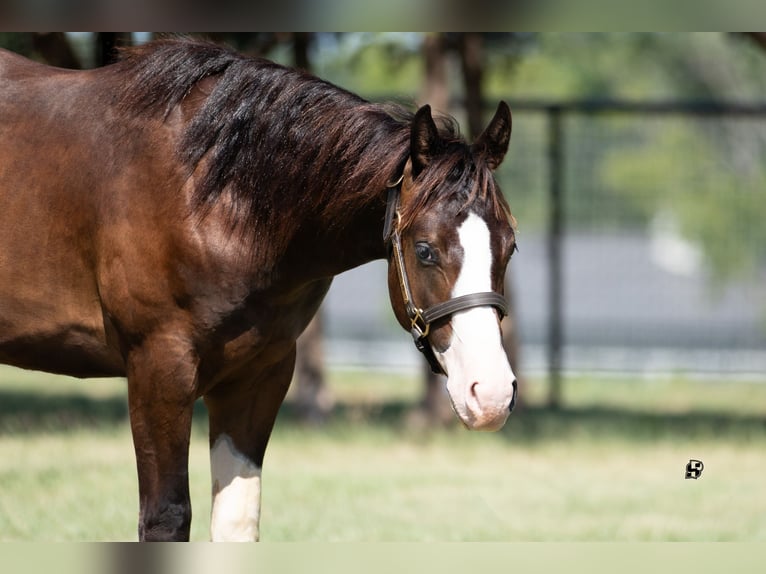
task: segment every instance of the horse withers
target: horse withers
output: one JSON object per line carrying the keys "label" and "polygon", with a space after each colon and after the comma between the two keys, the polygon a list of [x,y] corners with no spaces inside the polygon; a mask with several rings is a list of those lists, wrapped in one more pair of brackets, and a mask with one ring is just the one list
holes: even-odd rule
{"label": "horse withers", "polygon": [[259,536],[261,470],[267,442],[293,373],[296,339],[314,315],[336,274],[374,259],[389,259],[389,292],[394,313],[437,372],[448,375],[447,390],[458,417],[468,428],[494,430],[503,426],[515,399],[516,383],[501,343],[503,275],[515,245],[512,216],[492,174],[506,154],[511,130],[510,110],[503,102],[483,134],[471,146],[461,139],[451,119],[433,117],[428,105],[413,114],[399,107],[372,103],[310,75],[209,44],[188,40],[164,40],[128,50],[117,64],[91,71],[57,70],[0,50],[0,261],[0,361],[22,367],[77,376],[127,376],[130,421],[138,469],[141,540],[188,540],[191,517],[187,466],[193,404],[203,396],[209,417],[213,498],[211,533],[213,540],[256,540]]}

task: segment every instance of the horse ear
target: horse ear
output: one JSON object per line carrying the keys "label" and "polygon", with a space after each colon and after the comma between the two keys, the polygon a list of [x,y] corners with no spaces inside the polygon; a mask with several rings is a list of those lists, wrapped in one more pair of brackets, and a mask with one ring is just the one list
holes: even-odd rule
{"label": "horse ear", "polygon": [[423,169],[428,166],[434,156],[437,152],[441,141],[437,127],[432,117],[430,105],[424,105],[417,112],[414,117],[411,128],[411,142],[410,153],[412,161],[412,172],[413,178],[416,178]]}
{"label": "horse ear", "polygon": [[512,118],[510,109],[506,102],[500,100],[498,107],[494,116],[485,130],[476,140],[474,146],[485,158],[490,168],[494,170],[500,165],[507,151],[511,134],[512,122]]}

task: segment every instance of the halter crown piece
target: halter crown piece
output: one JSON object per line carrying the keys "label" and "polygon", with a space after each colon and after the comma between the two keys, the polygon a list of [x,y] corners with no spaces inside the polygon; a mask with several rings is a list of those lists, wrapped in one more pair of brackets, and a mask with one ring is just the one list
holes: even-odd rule
{"label": "halter crown piece", "polygon": [[410,330],[415,346],[425,357],[432,371],[437,374],[446,374],[438,359],[428,338],[432,323],[461,311],[477,307],[490,306],[497,310],[501,319],[507,315],[507,303],[503,296],[494,291],[473,293],[453,298],[423,310],[414,303],[404,262],[399,227],[400,223],[399,202],[403,174],[397,181],[387,183],[387,201],[383,232],[383,240],[389,246],[396,269],[405,309],[410,321]]}

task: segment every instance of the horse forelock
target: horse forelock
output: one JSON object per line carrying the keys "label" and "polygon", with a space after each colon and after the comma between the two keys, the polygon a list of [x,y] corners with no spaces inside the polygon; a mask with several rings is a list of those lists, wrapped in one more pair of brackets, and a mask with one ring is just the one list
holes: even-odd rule
{"label": "horse forelock", "polygon": [[432,164],[422,171],[413,183],[412,196],[401,209],[401,225],[403,230],[409,227],[422,212],[436,208],[441,202],[456,202],[458,206],[457,214],[461,214],[471,209],[479,213],[489,212],[497,220],[508,220],[511,226],[515,228],[516,223],[509,206],[489,167],[481,156],[475,155],[472,150],[462,139],[457,138],[446,142],[446,148],[443,154],[434,159]]}

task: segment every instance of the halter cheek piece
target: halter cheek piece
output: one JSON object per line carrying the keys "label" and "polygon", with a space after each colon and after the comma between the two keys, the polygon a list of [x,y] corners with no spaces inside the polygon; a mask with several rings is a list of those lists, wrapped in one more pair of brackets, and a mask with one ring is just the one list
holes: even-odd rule
{"label": "halter cheek piece", "polygon": [[397,181],[387,184],[387,202],[384,222],[383,241],[390,245],[406,312],[410,321],[410,331],[416,347],[425,357],[432,371],[437,374],[446,374],[438,360],[428,338],[431,324],[436,321],[471,308],[489,306],[497,310],[502,319],[507,313],[507,304],[505,298],[497,292],[479,292],[456,297],[423,310],[414,304],[402,252],[400,233],[399,197],[401,192],[402,176]]}

